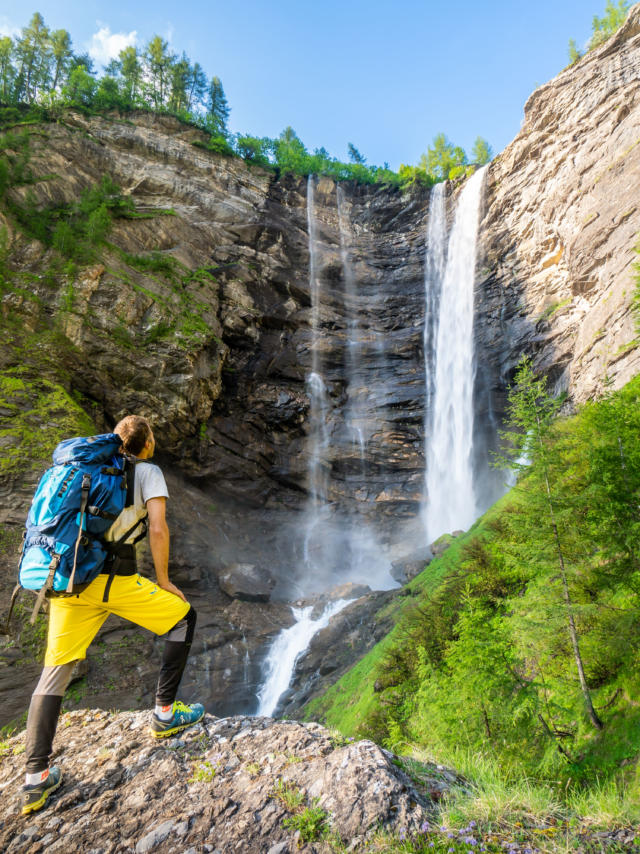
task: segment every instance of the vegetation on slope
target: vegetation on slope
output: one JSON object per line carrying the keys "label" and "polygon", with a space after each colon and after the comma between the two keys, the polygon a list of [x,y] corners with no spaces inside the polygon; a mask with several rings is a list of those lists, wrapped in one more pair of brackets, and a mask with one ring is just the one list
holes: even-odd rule
{"label": "vegetation on slope", "polygon": [[[577,779],[595,774],[615,775],[640,748],[640,732],[638,655],[639,631],[640,454],[637,437],[640,427],[640,378],[603,400],[586,405],[577,416],[567,420],[553,418],[557,405],[525,364],[511,396],[513,454],[530,457],[515,489],[496,506],[460,541],[422,574],[415,608],[361,667],[364,672],[373,664],[378,691],[360,711],[359,730],[394,747],[408,742],[436,752],[460,747],[461,734],[468,749],[496,753],[504,767],[521,773]],[[318,707],[329,722],[353,733],[355,721],[341,697],[358,676],[354,670]],[[362,704],[367,693],[359,687],[357,703]]]}
{"label": "vegetation on slope", "polygon": [[568,48],[570,63],[572,65],[580,59],[587,53],[600,45],[614,34],[623,24],[629,11],[630,5],[628,0],[619,0],[614,4],[611,0],[607,0],[603,17],[594,16],[592,22],[592,35],[584,51],[579,49],[574,39],[570,39]]}

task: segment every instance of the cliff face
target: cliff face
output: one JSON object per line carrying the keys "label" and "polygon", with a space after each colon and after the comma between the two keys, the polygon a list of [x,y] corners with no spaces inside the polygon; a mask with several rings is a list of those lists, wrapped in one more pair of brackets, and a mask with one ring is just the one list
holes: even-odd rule
{"label": "cliff face", "polygon": [[[0,444],[6,456],[0,471],[0,521],[8,532],[22,523],[43,462],[61,434],[86,430],[87,414],[98,429],[108,429],[127,411],[147,413],[155,425],[161,462],[170,473],[174,576],[193,598],[202,620],[189,680],[223,711],[252,709],[265,642],[293,619],[285,605],[232,602],[217,586],[216,575],[232,561],[266,564],[278,579],[277,596],[322,585],[303,566],[300,534],[309,483],[310,393],[306,382],[315,360],[321,364],[326,387],[326,440],[321,469],[330,472],[327,495],[336,518],[374,527],[388,559],[416,548],[411,531],[422,495],[424,471],[424,271],[429,191],[336,185],[325,177],[313,181],[313,207],[309,209],[307,179],[277,176],[201,149],[199,132],[167,117],[146,115],[87,117],[69,111],[59,122],[27,128],[33,182],[8,190],[8,201],[38,208],[75,202],[82,190],[109,174],[135,203],[136,217],[116,220],[97,261],[74,268],[3,218],[11,242],[2,254],[2,322],[6,345],[0,351]],[[630,311],[635,243],[640,229],[640,7],[636,7],[617,36],[535,92],[527,103],[522,131],[489,168],[480,228],[475,327],[477,366],[475,396],[478,448],[485,456],[503,412],[506,386],[524,352],[577,402],[622,384],[640,368]],[[460,186],[448,186],[447,212],[452,219]],[[345,551],[337,560],[337,574],[350,572],[353,557]],[[316,233],[313,257],[315,284],[310,283],[310,216]],[[116,689],[131,698],[133,689],[123,668]],[[119,625],[110,630],[117,642],[135,637]],[[15,557],[5,549],[4,563],[14,569]]]}
{"label": "cliff face", "polygon": [[534,352],[537,367],[551,376],[559,389],[566,389],[575,401],[583,401],[611,387],[618,388],[640,370],[640,350],[633,346],[634,330],[630,307],[640,221],[640,6],[635,5],[622,29],[610,40],[533,93],[526,104],[522,131],[491,165],[481,232],[485,251],[478,287],[480,309],[477,320],[478,333],[493,349],[493,382],[499,386],[510,374],[522,351]]}

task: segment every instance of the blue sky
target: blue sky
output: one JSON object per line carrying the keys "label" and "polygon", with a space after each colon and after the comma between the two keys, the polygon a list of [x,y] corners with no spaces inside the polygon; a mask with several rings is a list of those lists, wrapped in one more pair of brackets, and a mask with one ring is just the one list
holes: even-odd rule
{"label": "blue sky", "polygon": [[312,3],[302,0],[256,0],[171,3],[160,0],[138,2],[47,0],[29,8],[20,0],[4,0],[0,12],[0,32],[15,34],[37,9],[51,28],[68,28],[78,53],[89,48],[99,57],[135,40],[142,47],[156,32],[169,40],[174,51],[183,52],[222,80],[231,108],[230,129],[260,136],[275,136],[287,125],[292,125],[309,149],[324,146],[334,155],[346,160],[347,143],[353,141],[370,163],[416,163],[436,133],[444,131],[451,140],[469,150],[478,134],[487,138],[497,154],[519,131],[525,101],[535,87],[550,79],[568,63],[567,44],[572,36],[582,47],[589,38],[593,14],[602,15],[606,0],[486,0],[482,3],[460,0],[453,5],[431,0],[322,0]]}

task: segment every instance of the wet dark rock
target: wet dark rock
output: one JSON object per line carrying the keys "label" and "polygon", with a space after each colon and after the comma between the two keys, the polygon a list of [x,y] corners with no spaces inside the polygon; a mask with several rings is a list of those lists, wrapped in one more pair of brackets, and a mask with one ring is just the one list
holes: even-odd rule
{"label": "wet dark rock", "polygon": [[394,560],[392,564],[391,573],[392,577],[401,584],[405,584],[414,578],[427,566],[434,556],[430,549],[420,549],[402,558]]}
{"label": "wet dark rock", "polygon": [[267,570],[250,564],[234,564],[218,576],[218,582],[222,590],[231,598],[251,602],[268,602],[272,591],[275,585],[275,580]]}

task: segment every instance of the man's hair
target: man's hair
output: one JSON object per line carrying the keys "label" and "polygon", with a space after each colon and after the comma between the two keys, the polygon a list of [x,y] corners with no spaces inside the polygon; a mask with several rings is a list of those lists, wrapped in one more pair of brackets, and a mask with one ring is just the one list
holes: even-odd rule
{"label": "man's hair", "polygon": [[151,426],[146,418],[136,415],[128,415],[121,420],[114,428],[114,433],[118,434],[123,440],[123,450],[127,453],[137,456],[143,449],[145,444],[152,434]]}

